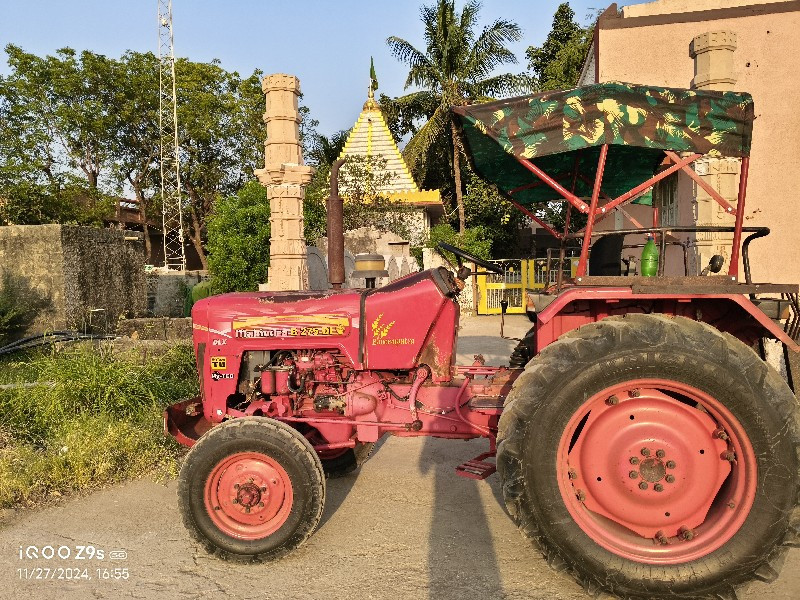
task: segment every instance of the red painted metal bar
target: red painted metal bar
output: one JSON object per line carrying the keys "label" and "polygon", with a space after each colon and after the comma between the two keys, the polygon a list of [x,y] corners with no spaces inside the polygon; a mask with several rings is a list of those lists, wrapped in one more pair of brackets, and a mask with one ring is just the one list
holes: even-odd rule
{"label": "red painted metal bar", "polygon": [[592,193],[587,225],[585,230],[582,248],[576,273],[577,278],[585,275],[592,232],[603,176],[608,150],[608,144],[603,144],[601,147],[593,190]]}
{"label": "red painted metal bar", "polygon": [[546,230],[552,235],[558,239],[562,239],[563,236],[549,225],[526,208],[514,200],[507,196],[506,199],[513,205],[522,212],[541,226]]}
{"label": "red painted metal bar", "polygon": [[[545,182],[540,180],[535,182],[516,187],[509,191],[508,193],[512,195],[518,192],[546,185]],[[557,181],[565,179],[573,175],[569,173],[563,173],[553,177],[553,179]]]}
{"label": "red painted metal bar", "polygon": [[735,213],[736,214],[734,235],[733,236],[731,256],[729,270],[729,276],[738,277],[738,266],[745,201],[749,167],[749,157],[743,157],[741,161],[741,166],[737,205]]}
{"label": "red painted metal bar", "polygon": [[[720,194],[692,169],[687,166],[681,169],[691,178],[719,204],[730,214],[735,214],[735,210]],[[673,162],[677,162],[680,159],[676,153],[671,151],[664,151]]]}
{"label": "red painted metal bar", "polygon": [[643,225],[622,207],[622,205],[618,205],[615,209],[621,212],[634,226],[639,228],[643,228]]}
{"label": "red painted metal bar", "polygon": [[[643,228],[643,225],[629,213],[623,209],[622,204],[615,206],[614,210],[620,211],[635,227]],[[612,214],[612,211],[608,211],[595,218],[595,224],[596,224],[611,214]],[[604,192],[601,187],[600,193],[600,197],[609,202],[613,200],[608,194]],[[591,185],[593,183],[585,176],[579,173],[578,177],[587,184]],[[632,201],[638,196],[635,196],[626,202]],[[581,228],[578,233],[582,232],[586,228]]]}
{"label": "red painted metal bar", "polygon": [[603,207],[606,214],[618,205],[623,203],[631,199],[640,194],[656,183],[701,157],[701,154],[693,154],[692,156],[682,159],[676,156],[678,162],[667,169],[655,175],[646,181],[618,197]]}
{"label": "red painted metal bar", "polygon": [[[573,168],[572,179],[571,193],[575,194],[578,178],[580,177],[579,168],[581,153],[577,153],[575,157]],[[569,235],[569,229],[571,216],[572,204],[568,202],[565,220],[564,236]]]}
{"label": "red painted metal bar", "polygon": [[549,186],[557,192],[579,210],[582,212],[588,212],[589,208],[587,204],[570,192],[537,166],[528,160],[522,159],[517,159],[522,165],[533,173]]}

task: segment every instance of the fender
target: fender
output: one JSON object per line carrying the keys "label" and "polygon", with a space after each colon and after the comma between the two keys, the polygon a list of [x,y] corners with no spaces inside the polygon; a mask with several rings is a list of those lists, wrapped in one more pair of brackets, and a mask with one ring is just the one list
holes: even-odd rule
{"label": "fender", "polygon": [[670,294],[634,293],[630,287],[612,287],[592,288],[576,287],[564,291],[556,299],[537,315],[536,348],[537,353],[565,333],[586,324],[598,321],[609,316],[626,314],[632,312],[655,313],[685,317],[712,324],[722,331],[730,333],[749,345],[761,337],[779,339],[791,352],[800,353],[800,346],[747,297],[741,294],[696,294],[680,293]]}

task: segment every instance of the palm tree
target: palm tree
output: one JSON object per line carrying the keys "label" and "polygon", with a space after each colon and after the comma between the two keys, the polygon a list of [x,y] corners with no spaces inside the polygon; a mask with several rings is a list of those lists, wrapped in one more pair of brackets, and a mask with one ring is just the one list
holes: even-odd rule
{"label": "palm tree", "polygon": [[521,28],[515,23],[501,18],[488,25],[476,38],[475,31],[481,4],[476,0],[469,0],[458,15],[455,8],[455,0],[438,0],[435,5],[422,7],[420,11],[426,46],[424,53],[403,39],[392,36],[386,41],[394,56],[410,68],[405,84],[406,90],[413,85],[422,89],[397,99],[398,103],[407,106],[437,106],[428,121],[411,139],[404,150],[404,156],[412,169],[417,171],[417,164],[426,154],[428,149],[449,130],[452,141],[452,163],[460,231],[465,232],[465,218],[462,194],[460,155],[462,145],[452,113],[451,107],[490,100],[492,96],[505,95],[520,88],[522,78],[511,74],[493,74],[497,66],[518,61],[505,44],[521,39]]}

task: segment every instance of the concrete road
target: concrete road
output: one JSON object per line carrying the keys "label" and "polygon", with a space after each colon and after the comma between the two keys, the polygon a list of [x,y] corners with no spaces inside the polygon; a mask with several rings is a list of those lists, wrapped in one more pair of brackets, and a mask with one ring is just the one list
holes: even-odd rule
{"label": "concrete road", "polygon": [[[289,557],[268,565],[234,565],[210,558],[186,534],[177,511],[175,482],[164,485],[138,480],[44,509],[20,512],[0,529],[0,598],[50,600],[138,598],[144,599],[177,598],[280,599],[419,598],[464,600],[474,598],[585,600],[586,596],[570,578],[553,572],[517,531],[503,509],[497,475],[479,483],[456,476],[453,467],[485,450],[486,442],[389,438],[357,474],[328,483],[327,502],[321,526],[304,547]],[[504,364],[515,342],[499,339],[499,318],[479,317],[464,320],[459,348],[461,363],[470,362],[473,354],[481,351],[491,364]],[[791,549],[780,579],[772,585],[756,583],[740,599],[794,599],[800,597],[800,551]],[[33,567],[85,569],[92,580],[23,580]],[[19,559],[19,546],[70,546],[74,555],[69,559]],[[75,560],[76,547],[92,545],[105,552],[104,560]],[[520,337],[530,325],[524,317],[507,317],[507,335]],[[115,568],[128,568],[128,580],[108,578]],[[111,550],[126,550],[126,560],[109,560]]]}

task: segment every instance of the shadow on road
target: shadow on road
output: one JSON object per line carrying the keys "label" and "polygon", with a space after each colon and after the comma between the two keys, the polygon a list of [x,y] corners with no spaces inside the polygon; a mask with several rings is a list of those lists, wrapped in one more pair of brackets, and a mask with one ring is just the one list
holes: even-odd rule
{"label": "shadow on road", "polygon": [[[484,597],[503,597],[503,588],[496,553],[489,523],[483,507],[479,487],[488,483],[463,478],[456,475],[451,451],[446,450],[458,441],[444,439],[426,438],[419,462],[419,469],[422,474],[434,473],[433,507],[429,532],[428,568],[429,580],[429,599],[451,597],[454,589],[474,589],[469,580],[478,588],[487,592]],[[470,444],[464,448],[464,460],[470,459],[476,445]]]}
{"label": "shadow on road", "polygon": [[[325,504],[320,522],[318,528],[322,528],[344,502],[355,484],[361,472],[360,468],[344,476],[326,480],[326,491]],[[388,438],[388,435],[380,439],[376,443],[370,456],[371,460]]]}

